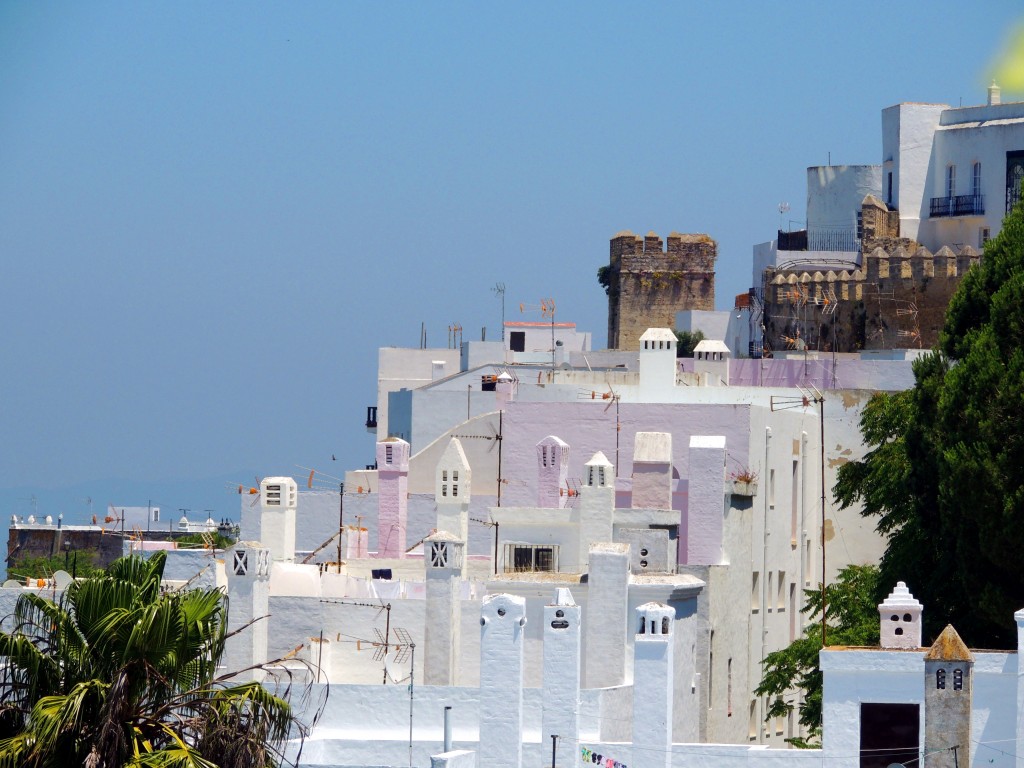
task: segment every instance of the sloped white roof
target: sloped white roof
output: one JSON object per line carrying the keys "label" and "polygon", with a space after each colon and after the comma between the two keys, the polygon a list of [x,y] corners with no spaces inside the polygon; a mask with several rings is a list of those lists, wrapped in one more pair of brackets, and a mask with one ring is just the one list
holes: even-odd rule
{"label": "sloped white roof", "polygon": [[470,466],[460,440],[453,436],[450,440],[438,464],[438,467],[449,468],[455,467],[468,469]]}
{"label": "sloped white roof", "polygon": [[921,603],[912,595],[904,582],[899,581],[896,586],[886,599],[879,606],[879,610],[883,612],[892,609],[922,609]]}
{"label": "sloped white roof", "polygon": [[667,328],[648,328],[640,338],[640,341],[670,341],[674,342],[677,340],[674,332]]}
{"label": "sloped white roof", "polygon": [[697,344],[694,349],[694,353],[703,352],[720,352],[729,353],[729,348],[722,340],[704,339]]}

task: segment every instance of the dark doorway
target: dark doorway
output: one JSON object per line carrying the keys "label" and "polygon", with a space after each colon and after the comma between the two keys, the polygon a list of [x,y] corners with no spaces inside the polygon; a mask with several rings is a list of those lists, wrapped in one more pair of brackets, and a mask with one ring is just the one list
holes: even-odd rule
{"label": "dark doorway", "polygon": [[510,334],[510,349],[514,352],[525,352],[525,331],[512,331]]}
{"label": "dark doorway", "polygon": [[895,763],[916,768],[919,755],[919,704],[888,704],[862,703],[860,723],[860,768],[885,768]]}

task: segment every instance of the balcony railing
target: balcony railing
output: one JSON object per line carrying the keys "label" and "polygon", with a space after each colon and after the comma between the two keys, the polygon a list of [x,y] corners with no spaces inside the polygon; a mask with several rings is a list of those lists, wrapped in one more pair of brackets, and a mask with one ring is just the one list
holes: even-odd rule
{"label": "balcony railing", "polygon": [[779,251],[808,251],[849,252],[858,250],[860,246],[859,234],[856,228],[851,226],[819,226],[807,229],[789,232],[778,231],[778,237],[777,246]]}
{"label": "balcony railing", "polygon": [[934,218],[939,217],[978,215],[984,214],[984,195],[963,195],[961,196],[931,198],[930,205],[930,217]]}

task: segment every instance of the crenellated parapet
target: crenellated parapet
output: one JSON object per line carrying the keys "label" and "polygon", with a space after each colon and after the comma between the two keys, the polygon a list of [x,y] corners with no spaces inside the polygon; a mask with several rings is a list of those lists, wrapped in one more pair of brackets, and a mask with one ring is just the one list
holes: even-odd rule
{"label": "crenellated parapet", "polygon": [[609,323],[608,344],[610,348],[636,349],[641,334],[649,327],[674,327],[676,313],[687,309],[714,310],[714,273],[717,256],[717,243],[706,234],[684,234],[673,232],[664,240],[652,231],[641,237],[625,230],[611,238],[609,264],[599,271],[599,281],[605,286],[609,299]]}
{"label": "crenellated parapet", "polygon": [[946,245],[933,253],[923,246],[899,239],[890,249],[878,246],[863,252],[860,266],[855,269],[813,268],[780,270],[766,269],[764,285],[766,339],[771,350],[809,348],[822,350],[851,351],[876,348],[928,348],[937,341],[946,307],[964,274],[980,261],[980,254],[968,245],[955,251]]}
{"label": "crenellated parapet", "polygon": [[765,270],[768,274],[767,284],[774,302],[801,301],[801,292],[793,286],[805,286],[807,296],[820,295],[832,287],[838,292],[843,284],[877,285],[884,286],[890,281],[907,281],[921,283],[922,288],[928,280],[959,280],[970,267],[979,263],[980,255],[971,246],[965,246],[957,254],[946,245],[934,254],[921,245],[912,253],[901,245],[889,252],[879,247],[864,255],[862,267],[857,269],[827,270]]}

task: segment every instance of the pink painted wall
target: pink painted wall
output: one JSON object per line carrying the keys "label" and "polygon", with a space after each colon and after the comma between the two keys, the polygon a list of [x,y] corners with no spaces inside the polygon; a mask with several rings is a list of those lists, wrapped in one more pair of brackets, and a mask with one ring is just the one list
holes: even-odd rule
{"label": "pink painted wall", "polygon": [[[762,359],[730,359],[729,382],[730,386],[766,386],[793,387],[812,384],[820,389],[873,389],[897,391],[913,387],[914,379],[910,360],[883,360],[838,358],[834,366],[830,355],[821,352],[819,360],[785,359],[768,358]],[[678,361],[680,370],[694,372],[694,359],[684,358]]]}
{"label": "pink painted wall", "polygon": [[[568,479],[583,482],[585,462],[598,451],[603,451],[611,462],[616,462],[616,420],[614,410],[605,411],[602,402],[512,402],[504,414],[502,450],[502,476],[506,480],[502,495],[502,506],[532,506],[536,497],[536,444],[551,432],[553,423],[558,425],[557,435],[569,444]],[[751,406],[743,404],[650,404],[620,403],[619,459],[616,507],[631,508],[627,493],[631,490],[632,459],[635,434],[639,431],[667,431],[673,434],[673,477],[678,481],[674,498],[685,497],[690,437],[694,435],[721,435],[726,436],[730,467],[750,464],[748,457]]]}
{"label": "pink painted wall", "polygon": [[632,474],[632,490],[630,507],[634,509],[671,509],[673,484],[671,468],[667,463],[645,462],[638,462],[633,465]]}
{"label": "pink painted wall", "polygon": [[403,558],[406,549],[408,485],[407,472],[379,471],[378,511],[378,543],[377,556],[384,558]]}
{"label": "pink painted wall", "polygon": [[389,558],[401,558],[405,555],[407,535],[408,501],[408,478],[410,446],[406,441],[390,438],[377,443],[376,448],[379,487],[378,496],[378,557]]}

